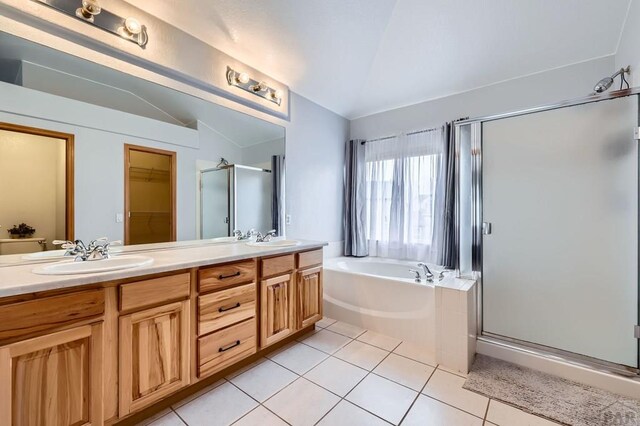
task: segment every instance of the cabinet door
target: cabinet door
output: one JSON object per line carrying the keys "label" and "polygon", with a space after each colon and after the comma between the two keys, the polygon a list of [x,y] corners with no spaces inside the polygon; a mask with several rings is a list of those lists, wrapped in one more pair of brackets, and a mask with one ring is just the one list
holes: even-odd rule
{"label": "cabinet door", "polygon": [[30,425],[58,426],[71,425],[103,425],[102,346],[102,323],[97,323],[50,334],[1,347],[0,352],[0,424],[17,426]]}
{"label": "cabinet door", "polygon": [[302,270],[297,273],[296,292],[296,325],[298,329],[303,328],[316,322],[322,318],[323,295],[322,284],[322,267],[309,268],[311,269]]}
{"label": "cabinet door", "polygon": [[120,318],[119,381],[119,411],[121,417],[147,406],[189,384],[189,301],[183,301],[126,315]]}
{"label": "cabinet door", "polygon": [[279,276],[261,281],[261,320],[260,329],[261,341],[261,347],[265,347],[284,338],[292,332],[294,328],[293,307],[293,284],[291,273]]}

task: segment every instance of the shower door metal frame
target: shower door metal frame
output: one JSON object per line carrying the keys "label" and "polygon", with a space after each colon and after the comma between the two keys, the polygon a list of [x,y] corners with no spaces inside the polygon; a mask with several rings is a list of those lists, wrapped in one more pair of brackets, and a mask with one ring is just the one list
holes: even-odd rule
{"label": "shower door metal frame", "polygon": [[200,179],[199,183],[200,199],[200,239],[204,239],[204,210],[203,177],[205,173],[217,171],[226,171],[227,177],[227,230],[227,236],[231,236],[231,228],[230,205],[231,201],[230,196],[230,187],[231,183],[230,174],[230,168],[233,166],[220,166],[222,167],[217,167],[205,169],[200,170]]}
{"label": "shower door metal frame", "polygon": [[257,167],[236,164],[223,165],[225,166],[211,168],[200,170],[200,238],[203,239],[203,228],[202,224],[204,219],[203,194],[203,190],[202,175],[207,172],[227,170],[227,216],[228,220],[227,224],[228,232],[228,236],[232,236],[232,231],[236,229],[237,217],[236,205],[237,195],[237,181],[236,170],[241,169],[269,173],[273,172],[270,170]]}
{"label": "shower door metal frame", "polygon": [[[633,378],[640,381],[640,338],[638,341],[636,353],[639,369],[551,347],[485,332],[483,328],[483,265],[482,261],[483,245],[482,225],[483,221],[482,168],[482,125],[486,122],[597,102],[610,100],[637,95],[638,101],[638,110],[640,114],[640,87],[635,88],[615,91],[602,94],[595,94],[585,97],[513,112],[486,116],[464,120],[454,123],[456,197],[455,198],[455,236],[458,255],[457,259],[456,272],[459,277],[475,279],[478,283],[477,316],[477,340],[536,355],[549,359],[557,360],[595,370]],[[459,260],[460,246],[460,141],[460,130],[462,126],[471,126],[471,196],[472,221],[471,232],[472,276],[461,276]],[[638,267],[638,313],[637,324],[640,324],[640,261]],[[639,213],[637,238],[640,257],[640,215]],[[639,149],[638,169],[640,172],[640,151]],[[640,176],[638,176],[638,187],[640,192]],[[631,325],[628,332],[632,333],[633,329]],[[638,209],[640,213],[640,195]],[[640,116],[639,121],[635,126],[640,126]]]}

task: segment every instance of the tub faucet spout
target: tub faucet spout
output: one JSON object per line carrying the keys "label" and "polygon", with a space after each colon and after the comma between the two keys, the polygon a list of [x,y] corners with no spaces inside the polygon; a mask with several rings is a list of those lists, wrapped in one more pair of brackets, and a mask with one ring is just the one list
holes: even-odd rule
{"label": "tub faucet spout", "polygon": [[427,264],[420,262],[417,266],[422,268],[426,279],[429,282],[433,282],[434,276]]}

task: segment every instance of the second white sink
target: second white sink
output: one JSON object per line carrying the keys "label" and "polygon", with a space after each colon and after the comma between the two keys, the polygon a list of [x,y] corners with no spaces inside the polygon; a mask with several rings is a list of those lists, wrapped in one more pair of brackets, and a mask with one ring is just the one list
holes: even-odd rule
{"label": "second white sink", "polygon": [[153,264],[153,258],[146,256],[120,255],[119,256],[101,260],[76,262],[72,260],[67,260],[45,265],[34,269],[32,272],[41,275],[64,275],[79,274],[96,273],[113,271],[134,268]]}

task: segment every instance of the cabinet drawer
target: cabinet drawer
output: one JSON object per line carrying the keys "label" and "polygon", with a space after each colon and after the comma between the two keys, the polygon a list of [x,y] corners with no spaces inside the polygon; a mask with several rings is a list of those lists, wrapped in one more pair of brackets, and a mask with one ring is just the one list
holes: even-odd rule
{"label": "cabinet drawer", "polygon": [[216,290],[238,284],[249,283],[255,281],[255,262],[251,260],[202,269],[199,272],[199,292],[207,292]]}
{"label": "cabinet drawer", "polygon": [[99,289],[33,300],[8,305],[0,306],[0,340],[4,340],[34,333],[39,331],[48,330],[67,325],[82,319],[102,315],[104,311],[105,302],[104,297],[104,290]]}
{"label": "cabinet drawer", "polygon": [[212,374],[249,356],[256,352],[256,322],[254,317],[236,325],[230,327],[198,339],[198,377],[203,377]]}
{"label": "cabinet drawer", "polygon": [[285,273],[290,272],[295,269],[294,255],[292,254],[287,255],[264,259],[262,261],[262,277],[268,277],[276,275],[280,275]]}
{"label": "cabinet drawer", "polygon": [[181,299],[188,297],[190,292],[190,273],[185,273],[174,275],[120,285],[120,310],[128,310],[147,307]]}
{"label": "cabinet drawer", "polygon": [[198,334],[201,335],[220,329],[255,316],[256,314],[256,286],[254,282],[250,284],[244,285],[204,295],[198,298]]}
{"label": "cabinet drawer", "polygon": [[298,268],[302,269],[311,266],[321,265],[323,261],[323,250],[321,249],[311,251],[299,253],[297,254],[298,260]]}

